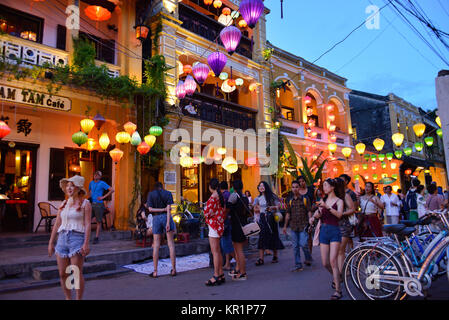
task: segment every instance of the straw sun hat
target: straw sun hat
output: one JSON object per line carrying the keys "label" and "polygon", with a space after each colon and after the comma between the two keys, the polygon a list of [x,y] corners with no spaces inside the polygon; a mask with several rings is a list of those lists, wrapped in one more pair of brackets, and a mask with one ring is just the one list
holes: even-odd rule
{"label": "straw sun hat", "polygon": [[84,181],[85,181],[84,177],[77,175],[74,176],[68,179],[66,178],[60,180],[60,186],[65,193],[66,191],[66,187],[68,182],[72,182],[74,185],[74,186],[79,188],[84,194],[88,194],[87,193],[84,187]]}

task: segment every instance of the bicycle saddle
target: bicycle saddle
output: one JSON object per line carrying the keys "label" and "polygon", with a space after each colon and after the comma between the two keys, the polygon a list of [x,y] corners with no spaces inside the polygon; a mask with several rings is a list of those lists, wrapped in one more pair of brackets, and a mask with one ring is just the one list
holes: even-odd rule
{"label": "bicycle saddle", "polygon": [[404,220],[400,220],[400,224],[402,224],[408,227],[413,227],[417,225],[418,225],[418,221]]}
{"label": "bicycle saddle", "polygon": [[397,234],[406,228],[407,227],[403,224],[394,224],[392,225],[384,225],[383,227],[383,231],[387,232],[385,233],[390,233]]}
{"label": "bicycle saddle", "polygon": [[407,227],[405,228],[398,233],[397,232],[398,236],[403,237],[407,237],[414,233],[416,230],[416,228],[412,227]]}

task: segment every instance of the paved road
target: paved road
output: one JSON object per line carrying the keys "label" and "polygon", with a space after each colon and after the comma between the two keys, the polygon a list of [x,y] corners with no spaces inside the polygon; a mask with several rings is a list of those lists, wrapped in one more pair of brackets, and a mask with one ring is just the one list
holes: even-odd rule
{"label": "paved road", "polygon": [[[271,256],[267,256],[265,266],[256,267],[254,263],[256,258],[253,254],[249,259],[248,265],[248,281],[234,282],[228,277],[226,284],[218,287],[205,287],[204,282],[211,277],[211,269],[202,269],[178,274],[175,278],[164,276],[157,279],[152,279],[145,275],[132,272],[128,274],[113,277],[87,281],[86,286],[85,299],[126,300],[132,299],[157,300],[161,299],[174,300],[308,300],[328,300],[334,291],[330,288],[331,280],[331,275],[321,267],[319,249],[314,247],[313,256],[316,262],[310,267],[306,267],[303,272],[295,273],[290,272],[293,260],[291,247],[281,251],[279,264],[271,264]],[[54,300],[64,299],[61,287],[52,287],[0,295],[0,300],[19,299],[31,300],[35,299]],[[430,299],[449,299],[449,285],[445,277],[434,283],[430,292]],[[347,295],[343,298],[348,299]]]}

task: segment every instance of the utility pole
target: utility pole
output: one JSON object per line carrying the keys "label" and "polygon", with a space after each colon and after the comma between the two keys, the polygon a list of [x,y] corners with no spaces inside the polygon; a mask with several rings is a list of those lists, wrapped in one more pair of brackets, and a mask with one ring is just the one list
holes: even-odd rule
{"label": "utility pole", "polygon": [[445,154],[446,168],[446,178],[448,177],[449,159],[449,70],[443,70],[438,73],[438,77],[436,79],[436,94],[438,106],[438,115],[441,120],[442,129],[443,133],[443,142]]}

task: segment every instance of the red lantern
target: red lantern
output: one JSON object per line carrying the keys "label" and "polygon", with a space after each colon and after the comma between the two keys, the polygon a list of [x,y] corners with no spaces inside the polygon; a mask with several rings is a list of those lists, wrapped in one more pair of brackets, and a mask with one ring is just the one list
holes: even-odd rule
{"label": "red lantern", "polygon": [[111,12],[107,9],[101,6],[89,5],[84,11],[87,17],[88,16],[91,20],[98,21],[105,21],[110,19],[111,17]]}
{"label": "red lantern", "polygon": [[141,40],[139,41],[143,41],[148,37],[149,31],[149,27],[145,25],[139,25],[135,27],[136,31],[136,39]]}
{"label": "red lantern", "polygon": [[241,19],[238,23],[239,27],[244,28],[246,28],[248,26],[247,22],[243,19]]}
{"label": "red lantern", "polygon": [[9,134],[11,130],[7,124],[3,121],[0,121],[0,139],[2,139]]}
{"label": "red lantern", "polygon": [[406,170],[405,171],[406,176],[407,175],[411,175],[412,174],[412,170],[410,169]]}
{"label": "red lantern", "polygon": [[232,87],[236,86],[236,81],[234,79],[230,79],[228,80],[228,84],[231,88]]}
{"label": "red lantern", "polygon": [[149,152],[151,148],[150,147],[146,142],[143,142],[137,147],[137,151],[142,155],[144,155],[148,153]]}
{"label": "red lantern", "polygon": [[120,161],[123,156],[123,151],[117,148],[114,149],[109,152],[109,153],[112,159],[115,163],[116,164]]}
{"label": "red lantern", "polygon": [[222,10],[223,15],[228,16],[232,13],[231,12],[230,8],[227,8],[227,7]]}
{"label": "red lantern", "polygon": [[190,65],[184,65],[183,67],[183,71],[185,74],[189,74],[192,73],[192,66]]}

